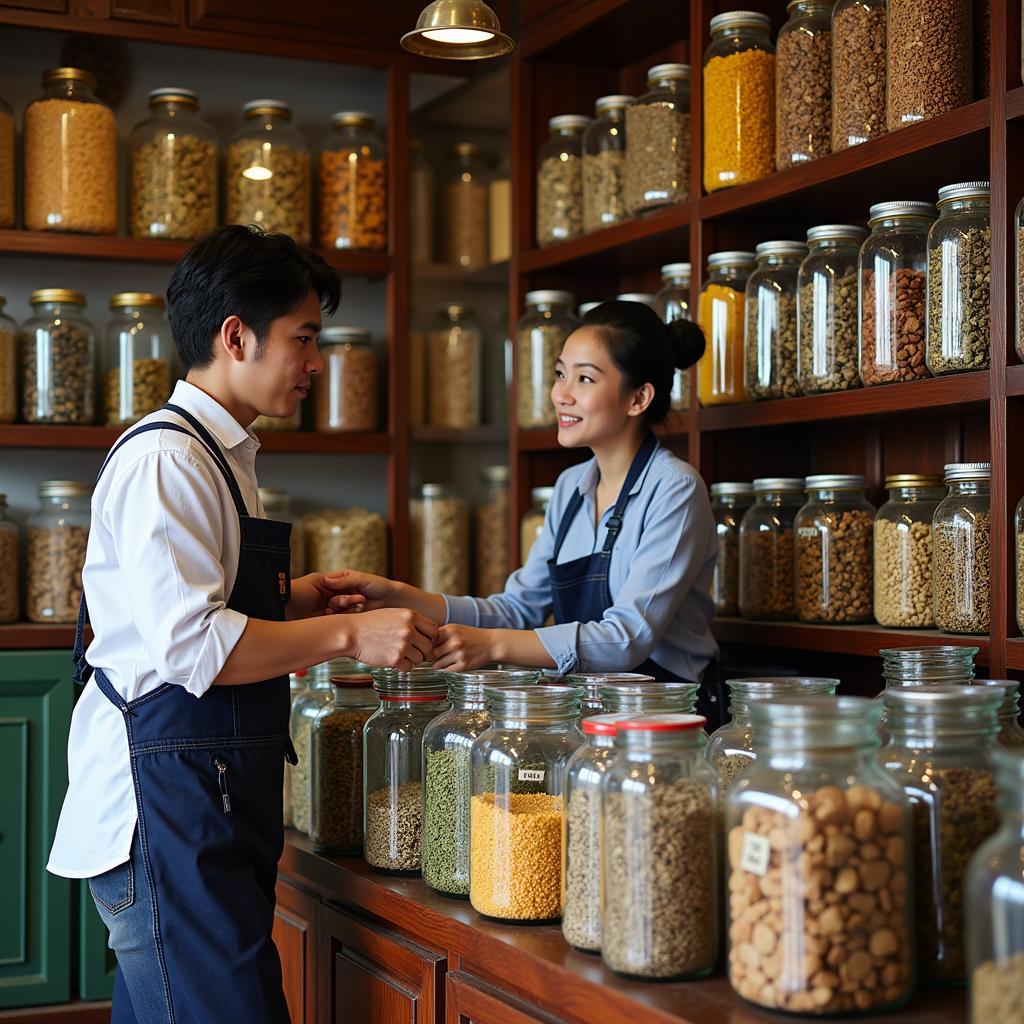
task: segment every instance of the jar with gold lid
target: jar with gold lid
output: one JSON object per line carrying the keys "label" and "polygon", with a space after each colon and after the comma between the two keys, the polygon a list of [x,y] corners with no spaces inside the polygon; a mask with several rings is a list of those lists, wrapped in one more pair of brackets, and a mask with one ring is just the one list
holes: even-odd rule
{"label": "jar with gold lid", "polygon": [[118,425],[134,423],[159,408],[169,399],[172,388],[173,347],[170,332],[164,316],[164,299],[156,294],[137,292],[123,292],[111,297],[110,306],[112,317],[108,324],[105,341],[102,391],[105,424]]}

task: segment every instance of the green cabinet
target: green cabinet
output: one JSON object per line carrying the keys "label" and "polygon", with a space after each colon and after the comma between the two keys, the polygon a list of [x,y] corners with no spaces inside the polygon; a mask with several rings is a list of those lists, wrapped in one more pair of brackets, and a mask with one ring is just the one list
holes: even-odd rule
{"label": "green cabinet", "polygon": [[44,871],[67,784],[67,740],[74,697],[70,651],[0,652],[0,829],[0,1008],[62,1002],[70,998],[71,882]]}

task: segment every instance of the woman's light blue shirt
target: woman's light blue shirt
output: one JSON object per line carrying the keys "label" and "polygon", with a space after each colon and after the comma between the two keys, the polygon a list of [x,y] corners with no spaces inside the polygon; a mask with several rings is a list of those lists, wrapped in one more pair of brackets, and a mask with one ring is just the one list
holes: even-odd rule
{"label": "woman's light blue shirt", "polygon": [[598,469],[595,458],[564,472],[558,478],[542,530],[524,566],[510,575],[503,593],[484,598],[446,596],[447,622],[486,628],[534,629],[560,674],[571,672],[630,671],[648,658],[681,678],[698,681],[707,663],[718,654],[710,625],[715,611],[710,591],[717,547],[714,521],[705,484],[694,468],[659,445],[632,491],[610,562],[609,587],[613,602],[599,621],[542,626],[553,609],[548,567],[559,525],[575,489],[585,496],[557,558],[559,564],[601,551],[613,507],[606,510],[595,530],[595,506]]}

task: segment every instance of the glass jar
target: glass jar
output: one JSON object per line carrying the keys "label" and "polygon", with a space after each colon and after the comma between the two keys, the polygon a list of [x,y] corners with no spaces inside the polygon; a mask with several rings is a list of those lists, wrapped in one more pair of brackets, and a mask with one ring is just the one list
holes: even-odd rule
{"label": "glass jar", "polygon": [[[670,263],[661,267],[661,276],[662,286],[655,298],[655,308],[665,323],[670,323],[678,319],[691,320],[690,299],[691,277],[691,265],[687,263]],[[677,368],[674,372],[671,400],[671,408],[676,411],[687,411],[690,406],[690,370]]]}
{"label": "glass jar", "polygon": [[471,141],[455,144],[451,165],[446,174],[442,185],[441,228],[442,257],[445,262],[465,267],[482,267],[489,263],[489,191],[487,181],[487,166],[481,147]]}
{"label": "glass jar", "polygon": [[580,713],[582,717],[599,714],[605,711],[601,694],[603,686],[625,684],[636,685],[656,682],[654,677],[643,673],[623,672],[605,672],[589,673],[577,672],[568,674],[560,681],[565,685],[576,688],[580,701]]}
{"label": "glass jar", "polygon": [[94,423],[96,334],[94,328],[82,314],[87,300],[82,292],[64,289],[40,289],[32,292],[29,297],[33,315],[22,325],[20,336],[20,362],[22,379],[21,416],[28,423],[72,424],[81,425]]}
{"label": "glass jar", "polygon": [[0,97],[0,229],[10,229],[15,226],[16,216],[15,183],[15,122],[12,107]]}
{"label": "glass jar", "polygon": [[972,90],[972,6],[970,0],[945,0],[924,4],[911,0],[887,0],[887,129],[894,131],[908,124],[927,119],[970,103]]}
{"label": "glass jar", "polygon": [[772,241],[758,244],[755,252],[757,264],[746,283],[744,345],[745,351],[744,392],[748,401],[794,397],[799,396],[797,345],[797,283],[800,266],[809,251],[804,243],[793,241]]}
{"label": "glass jar", "polygon": [[331,676],[332,699],[317,711],[310,728],[310,782],[311,800],[309,837],[315,849],[337,853],[358,854],[363,846],[363,729],[380,704],[372,686],[372,677],[361,673]]}
{"label": "glass jar", "polygon": [[343,568],[380,575],[388,575],[388,539],[386,522],[381,516],[357,507],[345,509],[325,509],[306,515],[302,521],[306,549],[305,568],[307,572],[333,572]]}
{"label": "glass jar", "polygon": [[671,713],[690,714],[695,712],[699,684],[676,682],[639,681],[605,681],[598,687],[598,695],[604,711],[610,714],[622,713],[634,716],[655,713]]}
{"label": "glass jar", "polygon": [[447,683],[444,674],[427,667],[419,667],[407,672],[385,669],[374,669],[374,686],[380,696],[380,705],[364,726],[363,737],[364,858],[370,867],[387,874],[420,874],[423,801],[423,733],[430,722],[448,708]]}
{"label": "glass jar", "polygon": [[145,416],[161,408],[170,397],[173,387],[174,348],[169,328],[163,315],[165,304],[161,296],[148,293],[125,292],[112,296],[110,302],[112,318],[107,324],[102,387],[105,423],[114,426],[136,423]]}
{"label": "glass jar", "polygon": [[552,117],[548,123],[550,135],[539,151],[537,161],[537,245],[543,247],[575,238],[583,234],[583,135],[594,120],[586,116],[569,114]]}
{"label": "glass jar", "polygon": [[935,623],[940,630],[951,633],[988,634],[990,622],[990,536],[991,516],[989,491],[990,467],[989,463],[955,463],[945,466],[945,481],[949,489],[947,495],[936,508],[933,521],[933,575]]}
{"label": "glass jar", "polygon": [[199,96],[189,89],[159,88],[149,93],[150,116],[133,128],[129,144],[131,168],[130,232],[133,237],[193,240],[203,236],[218,224],[218,146],[216,133],[199,115]]}
{"label": "glass jar", "polygon": [[739,556],[739,588],[738,601],[740,614],[751,619],[783,620],[795,618],[794,587],[794,549],[793,526],[796,515],[804,502],[805,482],[803,478],[758,478],[752,483],[756,502],[743,516],[740,527]]}
{"label": "glass jar", "polygon": [[808,395],[861,387],[858,369],[858,265],[860,246],[867,236],[865,229],[853,225],[829,224],[808,229],[807,236],[809,251],[800,268],[797,293],[799,362],[798,376],[801,392]]}
{"label": "glass jar", "polygon": [[474,508],[474,594],[484,597],[503,592],[511,567],[509,547],[509,468],[505,465],[487,466],[480,475],[486,491],[485,501]]}
{"label": "glass jar", "polygon": [[431,425],[456,429],[465,429],[479,425],[481,421],[481,393],[482,387],[481,366],[483,338],[473,310],[467,306],[453,303],[444,306],[438,312],[436,325],[429,335],[428,387],[429,391],[429,421]]}
{"label": "glass jar", "polygon": [[520,428],[529,429],[555,426],[557,418],[551,395],[555,377],[555,364],[566,339],[581,324],[574,312],[575,299],[571,292],[553,290],[535,290],[525,295],[526,310],[516,327],[517,368],[517,421]]}
{"label": "glass jar", "polygon": [[999,729],[996,739],[1000,747],[1021,750],[1024,746],[1024,728],[1020,723],[1020,684],[1017,680],[1005,679],[976,679],[970,680],[970,685],[988,687],[1001,693],[1001,701],[997,714]]}
{"label": "glass jar", "polygon": [[886,0],[838,0],[832,12],[832,151],[837,152],[881,136],[886,130]]}
{"label": "glass jar", "polygon": [[547,511],[553,496],[554,487],[532,487],[531,494],[531,505],[524,514],[520,526],[520,552],[521,564],[525,565],[533,545],[539,537],[543,529]]}
{"label": "glass jar", "polygon": [[96,79],[89,71],[62,66],[43,73],[44,94],[26,107],[23,122],[23,151],[24,227],[29,230],[116,234],[118,225],[118,149],[117,128],[113,112],[95,96]]}
{"label": "glass jar", "polygon": [[[294,828],[294,819],[291,799],[292,783],[292,774],[296,768],[286,759],[284,772],[282,809],[283,813],[283,824],[285,828]],[[308,691],[308,670],[299,670],[289,674],[289,689],[290,693],[289,714],[289,720],[296,701]]]}
{"label": "glass jar", "polygon": [[599,98],[595,105],[596,120],[586,129],[583,139],[582,171],[583,231],[591,232],[626,219],[630,212],[626,205],[625,182],[627,156],[625,127],[628,108],[635,98],[624,95],[611,95]]}
{"label": "glass jar", "polygon": [[870,208],[869,223],[871,233],[861,250],[858,299],[860,307],[859,353],[861,382],[866,385],[910,381],[929,376],[925,359],[927,258],[927,233],[935,218],[934,207],[928,203],[899,201],[876,204]]}
{"label": "glass jar", "polygon": [[746,510],[754,503],[753,484],[729,482],[712,484],[710,491],[717,538],[717,555],[713,573],[711,593],[717,616],[735,616],[739,610],[739,545],[740,523]]}
{"label": "glass jar", "polygon": [[1018,752],[1002,750],[993,755],[997,776],[1001,817],[999,829],[979,847],[969,864],[964,887],[964,900],[974,911],[967,916],[967,953],[970,987],[970,1024],[1010,1023],[1019,1016],[1024,978],[1024,901],[1021,890],[1021,864],[1024,859],[1024,759]]}
{"label": "glass jar", "polygon": [[974,660],[980,649],[974,646],[934,645],[930,646],[882,649],[878,652],[882,659],[885,688],[943,685],[966,685],[972,681],[974,674]]}
{"label": "glass jar", "polygon": [[16,419],[18,402],[17,356],[17,326],[14,320],[5,314],[6,297],[0,295],[0,423],[12,423]]}
{"label": "glass jar", "polygon": [[941,477],[915,474],[889,475],[885,481],[889,500],[879,508],[874,524],[874,617],[881,626],[902,628],[932,628],[934,624],[932,605],[932,521],[936,507],[944,494]]}
{"label": "glass jar", "polygon": [[26,572],[26,615],[30,622],[55,624],[60,623],[73,623],[77,620],[82,590],[82,574],[90,524],[90,500],[92,488],[90,484],[69,481],[54,480],[41,482],[38,487],[39,507],[28,520],[26,537],[27,545]]}
{"label": "glass jar", "polygon": [[706,340],[706,349],[698,364],[698,394],[701,404],[706,406],[739,402],[743,400],[743,362],[745,308],[745,290],[748,278],[755,265],[755,255],[749,252],[727,251],[711,254],[708,258],[708,276],[700,292],[698,310],[698,321]]}
{"label": "glass jar", "polygon": [[647,92],[627,108],[625,117],[627,142],[625,189],[626,208],[634,215],[667,206],[687,202],[690,195],[690,65],[678,63],[666,63],[651,67],[647,73]]}
{"label": "glass jar", "polygon": [[602,781],[601,880],[602,899],[600,923],[602,960],[616,974],[648,979],[702,978],[713,970],[719,947],[719,879],[718,779],[702,755],[704,740],[702,715],[648,715],[616,723],[615,753]]}
{"label": "glass jar", "polygon": [[413,264],[425,264],[434,260],[434,220],[436,208],[436,184],[434,172],[426,157],[422,140],[412,138],[409,143],[410,177],[410,257]]}
{"label": "glass jar", "polygon": [[[885,1010],[906,1003],[913,985],[912,897],[906,865],[911,837],[910,806],[902,790],[875,760],[875,729],[882,709],[874,700],[855,697],[804,697],[752,705],[753,726],[758,740],[758,757],[731,789],[727,807],[729,877],[729,978],[739,996],[762,1007],[809,1015]],[[764,898],[777,910],[765,918],[759,913]]]}
{"label": "glass jar", "polygon": [[314,402],[316,430],[323,432],[368,432],[378,429],[378,382],[379,374],[378,357],[372,346],[372,338],[369,331],[358,327],[327,327],[320,333],[319,341],[325,369],[314,381]]}
{"label": "glass jar", "polygon": [[939,190],[938,217],[928,233],[927,316],[928,327],[926,361],[928,370],[935,375],[986,369],[990,366],[990,269],[991,263],[990,186],[986,180],[946,186]]}
{"label": "glass jar", "polygon": [[419,497],[410,503],[410,533],[411,581],[415,586],[433,593],[461,595],[469,592],[469,538],[468,509],[465,501],[456,488],[437,483],[426,483],[419,488]]}
{"label": "glass jar", "polygon": [[0,625],[17,621],[20,611],[19,576],[19,533],[17,525],[7,516],[7,496],[0,493],[0,564],[6,567],[0,575]]}
{"label": "glass jar", "polygon": [[291,549],[290,574],[293,581],[305,574],[304,562],[305,558],[304,528],[302,519],[294,516],[291,495],[285,490],[269,488],[259,488],[258,495],[267,519],[291,523],[290,545]]}
{"label": "glass jar", "polygon": [[774,170],[775,82],[775,50],[770,37],[771,22],[766,14],[747,11],[733,11],[714,16],[710,21],[711,40],[704,56],[703,82],[704,94],[704,188],[709,192],[754,181],[771,174]]}
{"label": "glass jar", "polygon": [[752,705],[759,702],[773,702],[781,697],[834,696],[839,685],[839,679],[820,677],[767,677],[729,680],[729,720],[710,735],[705,752],[707,759],[719,776],[723,790],[728,790],[736,778],[756,757],[751,711]]}
{"label": "glass jar", "polygon": [[332,132],[319,157],[319,241],[323,249],[355,249],[377,251],[386,251],[388,234],[387,166],[385,145],[375,133],[375,121],[369,114],[360,112],[339,112],[331,118]]}
{"label": "glass jar", "polygon": [[822,474],[808,477],[806,481],[808,500],[798,513],[794,522],[795,544],[795,599],[798,618],[804,622],[852,624],[872,621],[873,573],[872,531],[876,509],[865,499],[866,481],[861,475]]}
{"label": "glass jar", "polygon": [[508,671],[491,670],[468,673],[447,673],[449,708],[433,719],[422,734],[424,801],[421,851],[423,879],[427,886],[443,895],[465,898],[469,897],[470,841],[471,749],[474,741],[489,725],[484,692],[486,686],[528,686],[536,683],[540,675],[538,670]]}
{"label": "glass jar", "polygon": [[888,739],[878,759],[904,791],[912,807],[917,965],[920,974],[931,981],[961,985],[965,982],[963,881],[968,862],[977,847],[996,830],[998,823],[996,789],[992,758],[998,727],[997,712],[1002,700],[1000,692],[965,686],[894,688],[885,691]]}
{"label": "glass jar", "polygon": [[776,43],[775,82],[776,86],[775,167],[780,170],[816,159],[831,152],[832,32],[832,9],[834,0],[791,0],[787,5],[788,19],[779,31]]}
{"label": "glass jar", "polygon": [[309,149],[302,135],[291,126],[292,112],[288,104],[277,100],[254,100],[243,106],[244,124],[234,135],[227,151],[225,188],[227,223],[254,224],[269,232],[278,232],[291,236],[298,245],[309,246],[311,238],[311,163]]}
{"label": "glass jar", "polygon": [[478,736],[472,747],[470,898],[473,908],[483,916],[513,922],[556,921],[563,915],[561,893],[563,789],[566,762],[584,740],[577,726],[579,702],[575,687],[549,685],[526,687],[486,687],[486,706],[491,720],[489,728]]}
{"label": "glass jar", "polygon": [[488,188],[489,198],[489,259],[492,264],[506,262],[511,256],[512,211],[511,182],[507,154],[501,161],[490,180]]}

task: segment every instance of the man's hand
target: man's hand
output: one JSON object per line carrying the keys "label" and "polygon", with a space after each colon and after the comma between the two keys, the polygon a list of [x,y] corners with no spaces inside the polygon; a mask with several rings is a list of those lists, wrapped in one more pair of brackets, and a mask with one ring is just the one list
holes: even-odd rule
{"label": "man's hand", "polygon": [[470,671],[501,659],[495,656],[493,640],[496,631],[492,630],[453,624],[448,624],[439,628],[434,653],[434,666],[436,670],[453,671]]}
{"label": "man's hand", "polygon": [[324,575],[325,584],[332,590],[332,597],[328,604],[328,612],[341,612],[354,610],[347,600],[356,596],[361,601],[360,610],[370,611],[395,606],[395,600],[400,584],[381,576],[350,570],[343,570]]}
{"label": "man's hand", "polygon": [[370,665],[395,668],[405,672],[431,657],[439,630],[435,623],[413,611],[406,609],[381,609],[366,612],[353,619],[349,627],[353,635],[354,656],[360,661]]}
{"label": "man's hand", "polygon": [[312,573],[292,580],[291,587],[291,598],[287,607],[287,618],[291,620],[342,612],[355,612],[363,610],[367,601],[364,595],[355,591],[343,590],[336,578],[341,574]]}

